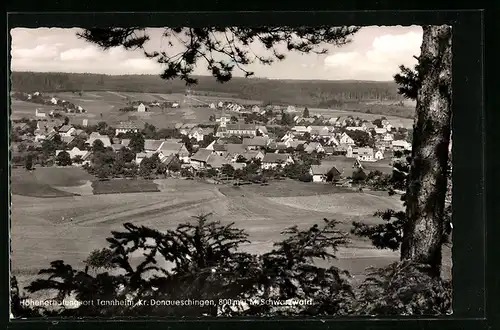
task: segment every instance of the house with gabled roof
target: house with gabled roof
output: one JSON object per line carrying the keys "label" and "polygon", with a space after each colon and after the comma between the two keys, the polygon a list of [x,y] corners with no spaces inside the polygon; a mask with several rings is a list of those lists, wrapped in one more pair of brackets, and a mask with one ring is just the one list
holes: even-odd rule
{"label": "house with gabled roof", "polygon": [[58,132],[61,137],[65,136],[68,137],[74,135],[76,131],[76,129],[70,125],[64,125],[58,129]]}
{"label": "house with gabled roof", "polygon": [[133,122],[127,121],[129,122],[120,122],[117,126],[115,130],[115,135],[119,135],[121,133],[125,134],[128,133],[135,133],[139,132],[139,128]]}
{"label": "house with gabled roof", "polygon": [[213,128],[206,128],[194,127],[188,134],[189,139],[193,138],[197,141],[199,142],[204,140],[205,136],[207,136],[214,133],[214,132]]}
{"label": "house with gabled roof", "polygon": [[310,154],[314,152],[320,153],[324,153],[325,151],[325,150],[321,144],[322,143],[316,142],[311,142],[309,143],[308,143],[304,150],[305,152]]}
{"label": "house with gabled roof", "polygon": [[355,141],[345,132],[340,136],[339,143],[339,144],[348,145],[354,145],[355,143]]}
{"label": "house with gabled roof", "polygon": [[144,150],[147,151],[157,151],[160,147],[164,141],[164,140],[146,139],[144,141]]}
{"label": "house with gabled roof", "polygon": [[391,142],[392,148],[395,151],[399,151],[410,150],[412,149],[412,145],[410,142],[403,140],[394,140]]}
{"label": "house with gabled roof", "polygon": [[61,139],[64,143],[69,144],[75,139],[75,136],[71,136],[72,135],[68,136],[61,136]]}
{"label": "house with gabled roof", "polygon": [[[78,166],[82,166],[82,165],[90,162],[90,158],[91,152],[87,150],[81,150],[77,147],[73,147],[71,150],[67,150],[66,151],[69,155],[71,160],[75,160],[76,158],[80,158],[84,162],[80,163],[74,163],[71,165]],[[58,156],[57,155],[65,150],[56,150],[56,157]]]}
{"label": "house with gabled roof", "polygon": [[180,161],[184,163],[190,163],[190,154],[186,147],[184,143],[168,142],[164,141],[156,151],[158,154],[160,161],[166,160],[168,156],[173,155],[177,156]]}
{"label": "house with gabled roof", "polygon": [[224,154],[230,157],[234,157],[242,154],[246,152],[247,150],[243,144],[234,144],[230,143],[232,144],[224,144],[225,152]]}
{"label": "house with gabled roof", "polygon": [[290,140],[292,141],[288,141],[286,144],[288,148],[292,148],[296,150],[300,146],[304,146],[304,150],[307,143],[307,141],[303,140]]}
{"label": "house with gabled roof", "polygon": [[242,143],[244,147],[248,150],[265,150],[269,143],[269,138],[260,136],[255,136],[257,137],[249,138],[244,138]]}
{"label": "house with gabled roof", "polygon": [[103,143],[104,147],[110,147],[112,144],[108,136],[106,135],[102,135],[96,132],[92,132],[86,142],[87,145],[88,143],[91,147],[96,140],[101,140]]}
{"label": "house with gabled roof", "polygon": [[335,181],[341,178],[341,172],[333,165],[329,163],[326,163],[318,165],[311,165],[310,171],[311,177],[312,175],[313,182],[330,182]]}
{"label": "house with gabled roof", "polygon": [[211,150],[209,150],[201,148],[192,156],[191,155],[190,164],[191,166],[197,169],[206,168],[209,160],[210,155],[214,154]]}
{"label": "house with gabled roof", "polygon": [[300,126],[293,126],[291,130],[295,132],[300,133],[310,132],[310,127],[303,126],[299,125]]}
{"label": "house with gabled roof", "polygon": [[268,130],[266,126],[260,125],[256,127],[256,129],[262,136],[267,137],[268,135]]}
{"label": "house with gabled roof", "polygon": [[284,166],[290,164],[294,163],[293,159],[290,154],[282,153],[284,154],[278,153],[267,153],[264,157],[261,162],[261,168],[264,169],[273,169],[280,165]]}
{"label": "house with gabled roof", "polygon": [[256,132],[257,126],[254,124],[248,124],[237,123],[233,124],[227,124],[226,127],[225,135],[228,136],[234,135],[235,136],[256,136]]}
{"label": "house with gabled roof", "polygon": [[[262,161],[265,155],[262,151],[248,151],[239,155],[240,156],[241,156],[247,160],[257,159]],[[236,158],[233,158],[233,161],[236,161],[238,157],[234,157]]]}
{"label": "house with gabled roof", "polygon": [[224,166],[222,165],[228,164],[231,162],[225,158],[224,157],[214,153],[213,153],[211,154],[210,154],[206,163],[207,168],[220,169]]}

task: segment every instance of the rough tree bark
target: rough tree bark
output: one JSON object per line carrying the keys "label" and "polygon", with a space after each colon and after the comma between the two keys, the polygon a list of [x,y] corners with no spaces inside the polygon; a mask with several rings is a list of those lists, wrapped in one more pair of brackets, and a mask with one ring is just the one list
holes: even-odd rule
{"label": "rough tree bark", "polygon": [[448,147],[450,142],[452,93],[451,80],[452,73],[451,32],[451,26],[424,26],[420,62],[422,66],[421,80],[422,85],[418,92],[413,137],[413,152],[406,198],[406,208],[407,222],[404,229],[401,256],[401,260],[410,260],[429,265],[431,274],[439,277],[441,266],[441,250],[444,226],[443,218],[447,185]]}

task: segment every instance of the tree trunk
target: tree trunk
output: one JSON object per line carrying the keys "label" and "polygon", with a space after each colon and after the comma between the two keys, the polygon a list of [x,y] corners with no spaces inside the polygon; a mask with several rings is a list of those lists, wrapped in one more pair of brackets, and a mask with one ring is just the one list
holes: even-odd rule
{"label": "tree trunk", "polygon": [[409,175],[406,202],[406,210],[407,222],[404,229],[401,251],[401,259],[430,265],[432,275],[439,276],[441,265],[441,248],[443,240],[445,195],[447,190],[448,147],[450,142],[452,89],[451,85],[452,63],[451,40],[451,26],[424,26],[420,63],[422,65],[421,78],[422,85],[418,92],[413,137],[412,161]]}

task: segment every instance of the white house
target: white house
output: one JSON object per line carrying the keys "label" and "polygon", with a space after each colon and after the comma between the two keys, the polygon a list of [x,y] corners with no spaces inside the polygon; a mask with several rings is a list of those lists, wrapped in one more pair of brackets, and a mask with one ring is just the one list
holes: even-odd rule
{"label": "white house", "polygon": [[342,144],[350,145],[354,145],[355,143],[353,139],[346,133],[345,132],[341,135],[339,143]]}
{"label": "white house", "polygon": [[230,121],[230,118],[227,116],[223,114],[221,115],[216,115],[215,121],[218,123],[219,123],[219,127],[226,127],[227,123],[231,122]]}
{"label": "white house", "polygon": [[204,128],[196,127],[189,132],[188,136],[190,139],[192,138],[196,139],[197,142],[203,141],[205,136],[210,135],[208,134],[213,133],[213,130],[208,128]]}
{"label": "white house", "polygon": [[329,175],[330,172],[333,179],[336,175],[337,177],[341,175],[340,171],[334,166],[330,164],[323,164],[319,165],[312,165],[309,173],[311,174],[314,183],[315,182],[326,182]]}
{"label": "white house", "polygon": [[383,134],[387,133],[387,129],[384,127],[381,128],[377,127],[375,129],[375,133],[380,135]]}
{"label": "white house", "polygon": [[146,112],[146,106],[142,103],[140,103],[137,107],[137,112]]}
{"label": "white house", "polygon": [[54,97],[52,97],[50,101],[52,104],[56,105],[58,102],[58,100]]}
{"label": "white house", "polygon": [[217,106],[213,103],[210,103],[209,108],[211,109],[215,109],[216,107]]}
{"label": "white house", "polygon": [[213,151],[205,149],[200,149],[191,157],[190,162],[191,166],[192,166],[197,169],[204,168],[206,168],[210,157],[213,153]]}
{"label": "white house", "polygon": [[393,139],[393,135],[389,133],[388,133],[384,135],[382,140],[385,142],[391,142],[392,144]]}
{"label": "white house", "polygon": [[36,117],[40,118],[44,118],[46,117],[46,113],[41,111],[38,110],[40,109],[36,109],[35,113]]}
{"label": "white house", "polygon": [[139,164],[141,163],[143,159],[147,157],[147,154],[143,152],[139,153],[136,154],[135,162],[137,165],[141,165]]}
{"label": "white house", "polygon": [[172,108],[179,108],[179,103],[175,102],[172,104]]}
{"label": "white house", "polygon": [[[84,161],[80,164],[73,163],[73,165],[78,166],[80,166],[86,163],[89,163],[89,159],[88,159],[91,153],[87,150],[81,150],[77,147],[73,147],[73,149],[66,151],[70,156],[71,160],[75,160],[78,156]],[[61,152],[65,150],[63,150],[56,150],[56,157]]]}
{"label": "white house", "polygon": [[351,126],[344,128],[349,131],[364,131],[366,130],[366,126],[362,127],[364,126]]}
{"label": "white house", "polygon": [[294,135],[292,132],[287,132],[281,139],[282,142],[287,142],[294,139],[295,136]]}
{"label": "white house", "polygon": [[131,122],[120,122],[120,124],[116,127],[115,134],[116,135],[120,134],[121,133],[125,134],[126,133],[135,133],[139,132],[139,128],[134,124]]}
{"label": "white house", "polygon": [[374,156],[375,160],[378,160],[376,161],[384,159],[384,155],[382,151],[380,150],[378,150],[375,154]]}
{"label": "white house", "polygon": [[78,105],[77,110],[80,112],[84,112],[84,111],[83,107],[79,106]]}
{"label": "white house", "polygon": [[337,146],[339,145],[339,141],[336,139],[335,135],[332,134],[328,139],[326,143],[327,145],[332,146]]}
{"label": "white house", "polygon": [[92,132],[86,142],[88,144],[89,144],[91,147],[96,140],[101,140],[103,143],[104,147],[110,147],[112,144],[108,136],[106,135],[100,135],[100,134],[96,132]]}
{"label": "white house", "polygon": [[294,126],[293,128],[292,126],[292,131],[298,132],[299,133],[303,133],[308,132],[308,134],[311,130],[311,127],[301,126]]}
{"label": "white house", "polygon": [[268,135],[268,131],[266,126],[259,125],[261,126],[257,126],[256,129],[262,136],[267,137]]}
{"label": "white house", "polygon": [[374,156],[374,152],[373,148],[367,147],[363,148],[357,148],[357,157],[356,157],[359,161],[372,162],[376,161],[375,157]]}
{"label": "white house", "polygon": [[69,137],[75,134],[76,133],[76,129],[70,125],[65,125],[60,128],[59,128],[58,132],[61,137]]}
{"label": "white house", "polygon": [[397,151],[410,150],[412,149],[412,145],[408,141],[402,140],[394,140],[391,142],[393,150]]}
{"label": "white house", "polygon": [[221,101],[220,101],[217,106],[217,107],[222,108],[224,105],[225,104]]}
{"label": "white house", "polygon": [[312,153],[315,151],[318,153],[324,153],[325,151],[322,145],[318,142],[311,142],[306,146],[304,151],[307,153]]}
{"label": "white house", "polygon": [[264,157],[261,162],[261,168],[264,169],[271,169],[275,168],[279,165],[283,165],[291,164],[294,162],[292,158],[289,154],[271,153],[267,153]]}
{"label": "white house", "polygon": [[181,162],[186,163],[190,162],[190,156],[189,152],[186,147],[184,143],[178,143],[174,142],[164,141],[161,145],[156,151],[158,154],[160,161],[165,161],[169,156],[174,155],[178,157]]}
{"label": "white house", "polygon": [[205,149],[209,150],[214,151],[214,145],[216,144],[217,140],[215,140],[211,142]]}

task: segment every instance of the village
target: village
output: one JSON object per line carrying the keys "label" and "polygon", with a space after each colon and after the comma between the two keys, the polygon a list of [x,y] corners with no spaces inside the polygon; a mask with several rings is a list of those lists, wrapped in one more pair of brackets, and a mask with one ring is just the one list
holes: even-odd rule
{"label": "village", "polygon": [[[13,166],[23,166],[30,170],[40,166],[64,166],[81,167],[101,180],[142,177],[146,179],[161,176],[189,178],[197,177],[208,179],[215,183],[265,183],[271,179],[289,178],[307,182],[323,183],[327,182],[347,186],[364,181],[371,172],[392,176],[395,162],[411,152],[411,130],[381,117],[372,121],[364,120],[351,115],[331,117],[310,113],[309,109],[292,106],[269,105],[265,106],[249,106],[221,101],[199,106],[208,108],[215,113],[208,122],[193,123],[173,122],[167,127],[157,127],[146,122],[141,126],[134,116],[129,116],[130,120],[113,123],[102,120],[73,116],[86,113],[85,107],[38,92],[17,93],[13,97],[27,102],[56,105],[57,109],[46,112],[36,109],[34,118],[22,118],[12,122],[12,152]],[[119,110],[129,115],[145,113],[160,108],[164,111],[181,107],[178,102],[150,102],[132,101],[129,106]]]}

